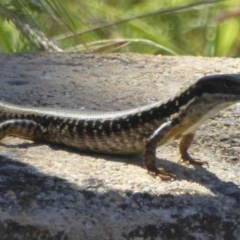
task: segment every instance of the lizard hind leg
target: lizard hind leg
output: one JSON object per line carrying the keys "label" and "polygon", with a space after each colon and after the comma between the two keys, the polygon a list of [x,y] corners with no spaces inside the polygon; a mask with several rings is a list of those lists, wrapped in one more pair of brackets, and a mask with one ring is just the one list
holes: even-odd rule
{"label": "lizard hind leg", "polygon": [[14,119],[10,120],[7,120],[1,123],[0,124],[0,140],[1,140],[9,135],[19,136],[20,137],[28,139],[33,139],[31,140],[37,139],[41,139],[42,137],[43,132],[40,125],[34,121],[30,120],[22,119]]}

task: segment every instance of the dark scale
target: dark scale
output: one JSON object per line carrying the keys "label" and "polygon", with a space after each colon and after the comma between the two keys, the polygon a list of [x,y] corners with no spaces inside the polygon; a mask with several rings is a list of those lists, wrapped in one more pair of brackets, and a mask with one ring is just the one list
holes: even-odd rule
{"label": "dark scale", "polygon": [[136,114],[132,115],[130,118],[129,116],[129,121],[127,122],[128,126],[130,122],[131,126],[131,127],[136,128],[140,123],[141,116],[139,116]]}
{"label": "dark scale", "polygon": [[[45,133],[41,131],[43,130],[38,124],[37,127],[33,128],[34,132],[34,136],[35,134],[36,136],[40,133],[38,132],[42,133],[40,134]],[[34,125],[31,126],[34,127]],[[30,127],[29,130],[30,132]],[[45,129],[44,128],[44,130],[45,130]]]}
{"label": "dark scale", "polygon": [[[127,117],[129,118],[120,118],[116,121],[113,122],[112,126],[112,130],[117,132],[118,133],[122,132],[123,131],[129,131],[131,129],[136,129],[139,125],[141,123],[140,120],[141,120],[143,124],[144,120],[145,122],[151,118],[152,117],[147,114],[145,114],[145,116],[142,112],[140,117],[138,114],[139,113],[134,114]],[[142,115],[143,114],[143,118]]]}
{"label": "dark scale", "polygon": [[103,129],[103,127],[101,122],[97,120],[92,123],[94,125],[93,128],[93,132],[96,133],[97,133],[97,135],[101,136],[101,135],[103,131],[102,127]]}
{"label": "dark scale", "polygon": [[[54,122],[55,126],[58,126],[59,124],[59,130],[61,131],[65,128],[66,124],[66,122],[62,122],[62,123],[56,120]],[[69,125],[68,128],[69,130]]]}
{"label": "dark scale", "polygon": [[47,127],[46,126],[44,123],[45,121],[45,117],[44,119],[45,115],[43,116],[39,116],[41,115],[37,116],[39,115],[34,115],[30,118],[36,122],[40,123],[45,126],[43,127]]}
{"label": "dark scale", "polygon": [[24,119],[32,119],[31,116],[33,115],[29,114],[26,114]]}
{"label": "dark scale", "polygon": [[162,113],[159,109],[159,107],[157,107],[151,110],[153,111],[152,116],[154,119],[158,119],[162,118],[163,114]]}
{"label": "dark scale", "polygon": [[65,121],[61,121],[60,118],[54,118],[56,117],[52,118],[52,121],[51,126],[56,127],[58,127],[61,132],[66,126],[71,125],[68,123],[69,121],[67,118]]}
{"label": "dark scale", "polygon": [[[31,114],[27,114],[26,113],[25,118],[22,119],[25,119],[32,120],[36,122],[37,122],[36,119],[37,121],[36,116],[37,115]],[[38,119],[39,121],[39,118]]]}
{"label": "dark scale", "polygon": [[180,106],[184,106],[192,94],[191,90],[189,90],[189,95],[185,93],[180,95],[178,99],[179,103]]}
{"label": "dark scale", "polygon": [[24,120],[20,122],[21,127],[24,128],[27,126],[27,122]]}
{"label": "dark scale", "polygon": [[19,121],[15,121],[14,124],[15,127],[17,127],[21,124],[20,123]]}
{"label": "dark scale", "polygon": [[[78,120],[76,124],[76,128],[77,134],[79,134],[81,137],[84,133],[85,125],[84,127],[85,120]],[[72,127],[74,127],[73,124]],[[74,131],[72,130],[71,130],[72,132]]]}
{"label": "dark scale", "polygon": [[97,135],[100,136],[101,136],[104,130],[103,128],[103,124],[101,122],[97,121],[95,125],[95,130],[97,131]]}
{"label": "dark scale", "polygon": [[131,126],[133,128],[137,125],[136,118],[132,117],[134,116],[130,116],[127,118],[121,118],[120,123],[121,121],[121,129],[125,130],[123,131],[128,131],[130,127],[128,126]]}
{"label": "dark scale", "polygon": [[84,135],[86,134],[92,136],[92,137],[97,134],[97,136],[101,137],[102,133],[104,132],[109,136],[112,132],[110,128],[110,120],[106,120],[103,122],[102,122],[98,120],[87,120],[87,124],[86,125],[86,121],[79,121],[77,125],[77,131],[80,135]]}
{"label": "dark scale", "polygon": [[0,113],[0,117],[1,115],[0,121],[8,119],[7,115],[5,114]]}
{"label": "dark scale", "polygon": [[[179,96],[175,98],[167,104],[173,104],[172,102],[173,100],[175,107],[174,105],[174,110],[171,114],[175,112],[179,111],[179,106],[185,106],[193,97],[194,96],[200,96],[202,93],[201,89],[198,87],[191,87]],[[178,101],[178,106],[176,106],[176,101]]]}
{"label": "dark scale", "polygon": [[[69,133],[70,133],[73,137],[75,133],[74,131],[75,125],[77,127],[78,126],[77,122],[77,120],[71,120],[71,123],[69,123],[69,119],[67,125]],[[60,129],[65,128],[63,127],[67,124],[64,124],[64,125],[60,127]],[[78,121],[78,122],[82,122],[83,121]]]}
{"label": "dark scale", "polygon": [[25,114],[21,114],[21,116],[20,114],[18,118],[21,119],[25,119]]}
{"label": "dark scale", "polygon": [[159,107],[157,107],[150,110],[152,111],[150,114],[149,110],[144,111],[140,113],[138,113],[131,115],[127,118],[122,118],[121,121],[121,127],[122,129],[127,131],[130,129],[135,129],[139,127],[139,125],[140,125],[154,121],[156,119],[160,119],[162,115]]}
{"label": "dark scale", "polygon": [[19,114],[16,114],[12,116],[12,119],[19,119],[20,114],[19,116]]}
{"label": "dark scale", "polygon": [[158,109],[158,110],[161,114],[163,116],[168,116],[168,117],[170,116],[177,111],[178,111],[179,107],[180,106],[176,106],[176,102],[174,98],[173,100],[172,100],[168,102],[164,105],[161,105]]}
{"label": "dark scale", "polygon": [[40,121],[43,126],[44,127],[46,128],[50,126],[57,126],[57,124],[55,118],[51,117],[48,116],[50,115],[45,115],[41,116],[42,119]]}
{"label": "dark scale", "polygon": [[104,132],[107,136],[110,136],[112,132],[110,125],[111,120],[105,120],[102,124]]}
{"label": "dark scale", "polygon": [[143,111],[141,114],[141,117],[140,117],[143,123],[145,123],[149,121],[150,119],[149,113],[148,110],[147,111]]}
{"label": "dark scale", "polygon": [[114,120],[112,124],[112,132],[113,130],[115,134],[119,135],[119,133],[123,130],[127,130],[129,129],[129,125],[127,121],[125,120],[127,119],[123,119],[119,118],[115,120]]}
{"label": "dark scale", "polygon": [[97,130],[95,129],[96,123],[96,121],[94,120],[89,120],[88,122],[87,120],[87,124],[88,125],[84,126],[86,131],[88,134],[93,136],[95,132],[94,130]]}
{"label": "dark scale", "polygon": [[30,119],[31,119],[36,122],[41,122],[42,120],[42,116],[38,116],[34,114],[31,114],[29,118]]}
{"label": "dark scale", "polygon": [[31,122],[33,121],[29,122],[27,126],[28,128],[27,129],[27,133],[30,133],[32,129],[34,126],[33,122]]}

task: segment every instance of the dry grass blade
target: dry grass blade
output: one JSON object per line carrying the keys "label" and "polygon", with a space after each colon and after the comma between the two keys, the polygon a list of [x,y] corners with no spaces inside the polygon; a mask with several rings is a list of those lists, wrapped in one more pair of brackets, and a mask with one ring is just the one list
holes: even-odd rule
{"label": "dry grass blade", "polygon": [[87,33],[97,30],[116,25],[131,21],[132,20],[143,18],[155,15],[162,15],[177,12],[187,10],[191,8],[203,5],[207,5],[212,4],[223,1],[224,0],[215,0],[211,1],[203,1],[195,3],[177,7],[172,8],[160,9],[159,9],[155,11],[139,15],[130,17],[120,20],[102,25],[95,27],[87,29],[88,30],[75,31],[75,33],[70,33],[62,35],[55,37],[56,40],[60,40]]}
{"label": "dry grass blade", "polygon": [[[165,46],[158,44],[150,40],[144,39],[131,39],[125,38],[127,39],[106,39],[98,41],[93,41],[95,42],[88,43],[87,47],[89,51],[96,52],[101,52],[97,50],[99,49],[102,52],[107,52],[115,50],[126,46],[130,44],[131,43],[142,43],[165,51],[172,55],[177,55],[177,53],[176,53],[170,49],[165,47]],[[65,51],[85,51],[85,46],[81,44],[80,45],[70,48],[69,48]],[[109,49],[112,48],[111,50]]]}

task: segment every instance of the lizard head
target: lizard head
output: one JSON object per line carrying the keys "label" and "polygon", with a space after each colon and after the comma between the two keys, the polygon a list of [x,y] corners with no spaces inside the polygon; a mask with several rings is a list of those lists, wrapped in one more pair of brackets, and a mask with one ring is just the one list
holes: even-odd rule
{"label": "lizard head", "polygon": [[218,98],[222,98],[229,102],[234,101],[238,99],[240,100],[240,74],[225,74],[221,75],[213,75],[204,77],[198,80],[194,86],[196,87],[197,93],[199,96],[204,94],[208,94],[214,97]]}

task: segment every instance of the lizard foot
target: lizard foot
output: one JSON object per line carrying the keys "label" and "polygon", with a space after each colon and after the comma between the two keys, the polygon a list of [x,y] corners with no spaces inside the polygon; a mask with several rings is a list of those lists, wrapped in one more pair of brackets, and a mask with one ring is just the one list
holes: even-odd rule
{"label": "lizard foot", "polygon": [[162,180],[168,181],[170,180],[174,180],[176,179],[176,175],[175,175],[171,172],[166,170],[163,168],[157,168],[155,165],[153,168],[152,166],[149,170],[148,168],[148,172],[150,172],[155,174],[155,176],[157,176]]}
{"label": "lizard foot", "polygon": [[[157,176],[160,177],[161,180],[171,180],[176,179],[176,176],[172,173],[168,171],[163,168],[157,168],[155,164],[156,156],[156,151],[157,141],[153,139],[155,135],[152,135],[154,136],[147,141],[145,150],[144,155],[144,164],[148,171],[154,173],[156,177]],[[161,130],[161,129],[162,128],[158,129]],[[158,133],[153,133],[156,134]]]}
{"label": "lizard foot", "polygon": [[182,162],[186,163],[184,164],[200,165],[200,166],[207,165],[209,167],[208,161],[202,161],[193,159],[188,153],[187,151],[183,153],[182,153],[179,161],[182,160]]}
{"label": "lizard foot", "polygon": [[161,180],[174,180],[176,179],[176,175],[175,175],[171,172],[166,170],[163,168],[157,168],[158,172],[159,173],[154,173],[159,177],[160,177]]}

